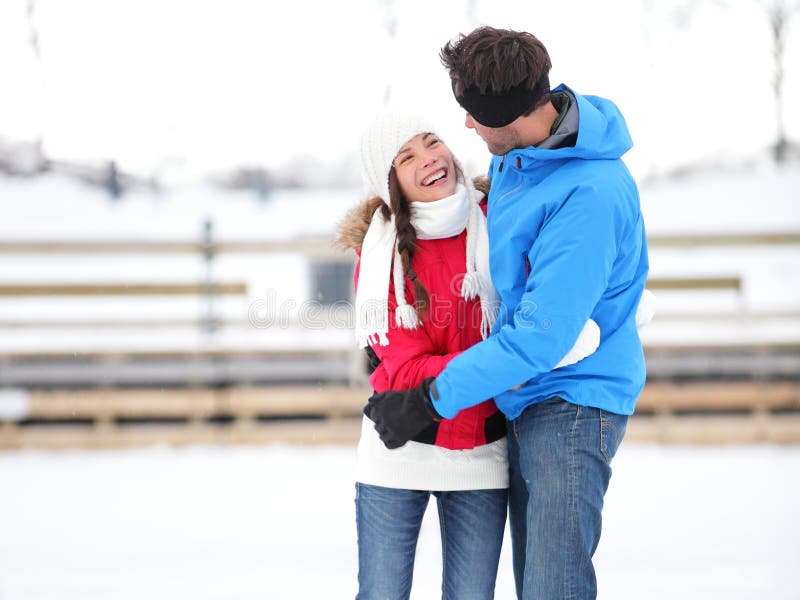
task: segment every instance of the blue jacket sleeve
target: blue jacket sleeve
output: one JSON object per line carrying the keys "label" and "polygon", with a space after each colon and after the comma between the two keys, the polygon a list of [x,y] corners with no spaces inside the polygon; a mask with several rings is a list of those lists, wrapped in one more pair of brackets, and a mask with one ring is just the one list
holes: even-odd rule
{"label": "blue jacket sleeve", "polygon": [[444,417],[451,418],[461,410],[506,391],[552,369],[573,345],[606,289],[617,254],[624,224],[612,192],[593,186],[578,186],[544,221],[540,231],[528,253],[530,272],[519,305],[502,308],[514,312],[492,336],[457,356],[436,379],[435,409]]}

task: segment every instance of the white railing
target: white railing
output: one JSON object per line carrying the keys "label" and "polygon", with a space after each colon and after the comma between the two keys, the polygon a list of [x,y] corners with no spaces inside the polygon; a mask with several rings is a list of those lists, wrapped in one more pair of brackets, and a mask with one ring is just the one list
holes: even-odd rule
{"label": "white railing", "polygon": [[[205,385],[299,381],[364,382],[362,354],[354,348],[348,304],[326,308],[309,297],[308,264],[313,259],[351,261],[351,256],[334,248],[328,239],[215,243],[208,229],[196,242],[83,241],[0,242],[0,387],[78,385]],[[787,377],[800,372],[800,259],[800,234],[790,232],[770,235],[658,236],[650,238],[651,276],[647,286],[657,294],[659,309],[654,322],[642,333],[652,375],[702,377],[704,373]]]}

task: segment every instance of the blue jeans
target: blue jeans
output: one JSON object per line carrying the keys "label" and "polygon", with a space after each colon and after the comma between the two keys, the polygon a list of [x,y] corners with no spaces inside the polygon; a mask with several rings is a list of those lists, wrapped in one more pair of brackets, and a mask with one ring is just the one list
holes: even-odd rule
{"label": "blue jeans", "polygon": [[358,538],[359,567],[357,600],[383,600],[408,599],[411,591],[415,552],[422,519],[431,494],[437,498],[442,545],[443,565],[442,597],[446,600],[485,600],[494,598],[494,590],[506,519],[508,494],[506,489],[442,492],[396,489],[357,483],[355,500]]}
{"label": "blue jeans", "polygon": [[517,595],[520,600],[580,600],[597,598],[596,581],[592,560],[601,535],[601,510],[611,474],[610,463],[625,433],[627,417],[595,408],[578,406],[555,397],[529,407],[516,419],[509,423],[510,498],[509,509],[514,571]]}

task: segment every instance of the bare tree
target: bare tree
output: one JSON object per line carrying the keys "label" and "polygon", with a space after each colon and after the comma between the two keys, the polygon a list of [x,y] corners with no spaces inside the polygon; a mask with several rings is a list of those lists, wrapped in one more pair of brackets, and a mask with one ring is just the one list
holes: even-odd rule
{"label": "bare tree", "polygon": [[791,2],[787,0],[762,0],[759,4],[764,8],[768,19],[772,41],[773,78],[772,82],[776,119],[776,138],[773,148],[773,155],[776,163],[784,163],[788,156],[789,144],[785,129],[783,100],[785,65],[785,45],[788,26],[793,15],[800,11],[800,2]]}
{"label": "bare tree", "polygon": [[[776,163],[784,163],[788,157],[790,144],[786,134],[784,118],[784,105],[785,45],[790,23],[793,17],[800,12],[800,0],[753,0],[762,11],[767,20],[771,36],[772,77],[771,83],[772,87],[776,122],[776,138],[771,150]],[[738,3],[727,0],[681,0],[672,8],[672,21],[677,28],[687,26],[694,10],[702,4],[711,5],[726,9],[736,8]],[[653,4],[652,0],[643,0],[646,10],[652,10]]]}
{"label": "bare tree", "polygon": [[[389,40],[393,53],[395,44],[398,21],[394,8],[394,0],[381,0],[380,5],[383,16],[383,21]],[[384,95],[384,104],[387,105],[390,103],[392,94],[392,83],[389,79],[386,84]]]}
{"label": "bare tree", "polygon": [[38,28],[36,24],[35,16],[36,10],[36,0],[28,0],[26,7],[26,15],[29,32],[29,42],[37,62],[41,63],[41,53],[40,49]]}
{"label": "bare tree", "polygon": [[[26,6],[26,17],[28,28],[28,41],[35,59],[39,77],[43,78],[43,70],[39,31],[36,18],[36,0],[28,0]],[[39,128],[37,143],[40,149],[43,144],[43,131]]]}

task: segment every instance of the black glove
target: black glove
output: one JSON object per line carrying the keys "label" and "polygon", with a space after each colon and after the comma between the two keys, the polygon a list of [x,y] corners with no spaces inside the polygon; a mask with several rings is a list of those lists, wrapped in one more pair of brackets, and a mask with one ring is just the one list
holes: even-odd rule
{"label": "black glove", "polygon": [[376,430],[387,448],[394,449],[402,446],[430,426],[433,422],[442,420],[442,416],[434,409],[431,399],[431,385],[435,378],[431,377],[424,380],[422,384],[414,388],[401,391],[389,391],[382,393],[374,393],[369,399],[363,413],[374,422]]}
{"label": "black glove", "polygon": [[367,371],[370,376],[377,368],[381,364],[381,360],[374,351],[368,344],[365,348],[365,352],[367,357],[368,363]]}

